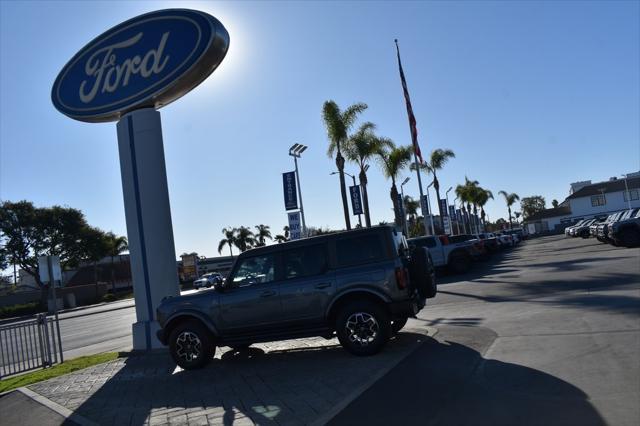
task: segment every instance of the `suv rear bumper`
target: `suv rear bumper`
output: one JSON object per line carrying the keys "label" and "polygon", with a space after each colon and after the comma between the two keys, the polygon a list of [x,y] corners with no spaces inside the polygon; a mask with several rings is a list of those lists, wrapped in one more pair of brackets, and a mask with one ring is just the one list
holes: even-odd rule
{"label": "suv rear bumper", "polygon": [[402,301],[394,302],[389,303],[389,307],[392,317],[392,318],[396,318],[415,317],[417,314],[426,304],[425,299],[414,298]]}

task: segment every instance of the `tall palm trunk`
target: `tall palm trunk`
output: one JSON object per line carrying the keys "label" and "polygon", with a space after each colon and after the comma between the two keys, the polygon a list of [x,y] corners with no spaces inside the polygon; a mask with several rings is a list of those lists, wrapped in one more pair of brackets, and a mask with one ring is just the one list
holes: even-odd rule
{"label": "tall palm trunk", "polygon": [[509,222],[509,229],[512,229],[512,215],[510,205],[508,205]]}
{"label": "tall palm trunk", "polygon": [[482,206],[481,209],[481,217],[483,232],[486,231],[486,222],[485,217],[486,215],[484,210]]}
{"label": "tall palm trunk", "polygon": [[369,209],[369,203],[367,189],[367,180],[366,173],[362,168],[359,175],[359,179],[362,192],[365,218],[366,227],[371,227],[371,223]]}
{"label": "tall palm trunk", "polygon": [[345,161],[341,153],[339,142],[337,146],[336,165],[339,171],[341,194],[342,198],[346,229],[349,230],[351,229],[350,218],[349,214],[344,173],[344,165]]}
{"label": "tall palm trunk", "polygon": [[474,215],[473,220],[474,222],[475,234],[478,234],[479,232],[479,227],[477,211],[477,206],[474,202],[473,206],[474,208]]}
{"label": "tall palm trunk", "polygon": [[397,226],[402,226],[403,223],[401,214],[401,210],[400,206],[398,202],[398,193],[396,184],[394,179],[392,185],[390,192],[390,196],[392,200],[394,212],[394,221]]}
{"label": "tall palm trunk", "polygon": [[467,214],[466,209],[464,203],[462,203],[461,206],[461,213],[462,211],[461,218],[463,220],[461,220],[464,233],[465,234],[469,234],[469,232],[467,228],[467,219],[466,221]]}
{"label": "tall palm trunk", "polygon": [[440,187],[439,186],[439,182],[436,175],[435,170],[433,172],[434,177],[433,182],[437,198],[437,203],[441,221],[444,216],[444,212],[442,211],[442,207],[440,201],[440,195],[439,191]]}
{"label": "tall palm trunk", "polygon": [[230,242],[228,243],[230,251],[230,256],[233,257],[232,247],[232,243]]}

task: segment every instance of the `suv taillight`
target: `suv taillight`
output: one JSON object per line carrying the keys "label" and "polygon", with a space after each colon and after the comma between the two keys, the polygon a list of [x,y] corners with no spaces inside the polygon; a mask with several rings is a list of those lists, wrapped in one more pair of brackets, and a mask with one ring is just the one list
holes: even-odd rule
{"label": "suv taillight", "polygon": [[396,282],[398,288],[402,290],[406,288],[407,286],[407,272],[405,268],[401,267],[397,267],[395,270]]}

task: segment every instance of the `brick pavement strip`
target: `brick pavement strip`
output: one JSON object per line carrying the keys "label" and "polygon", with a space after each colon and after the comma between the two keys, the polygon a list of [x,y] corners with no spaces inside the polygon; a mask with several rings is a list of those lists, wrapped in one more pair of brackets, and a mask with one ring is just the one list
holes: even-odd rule
{"label": "brick pavement strip", "polygon": [[204,425],[231,424],[238,425],[271,424],[282,426],[310,424],[320,424],[327,420],[406,356],[436,330],[416,321],[410,321],[406,329],[390,342],[380,354],[370,357],[354,357],[340,347],[336,339],[328,340],[320,338],[302,339],[253,345],[247,352],[235,352],[226,348],[218,348],[216,358],[207,368],[197,371],[183,371],[175,366],[165,351],[148,354],[137,354],[29,386],[30,390],[99,424],[166,425]]}

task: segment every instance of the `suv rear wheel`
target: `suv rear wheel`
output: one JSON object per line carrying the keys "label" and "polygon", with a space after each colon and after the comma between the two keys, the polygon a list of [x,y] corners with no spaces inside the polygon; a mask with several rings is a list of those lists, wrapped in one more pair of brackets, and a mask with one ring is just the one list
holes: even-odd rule
{"label": "suv rear wheel", "polygon": [[213,357],[215,353],[215,347],[210,333],[199,321],[193,320],[188,320],[177,325],[171,332],[169,339],[169,347],[171,355],[175,362],[182,368],[186,370],[198,369],[204,367]]}
{"label": "suv rear wheel", "polygon": [[336,328],[338,338],[342,346],[348,351],[355,355],[362,356],[372,355],[378,353],[387,342],[391,335],[391,323],[388,313],[379,305],[369,301],[355,301],[346,305],[340,312],[337,317]]}

